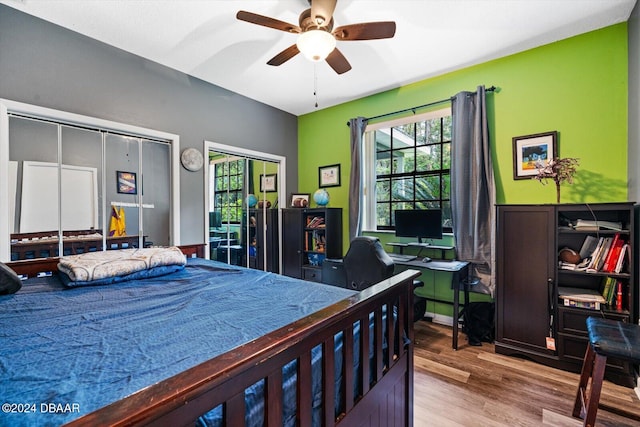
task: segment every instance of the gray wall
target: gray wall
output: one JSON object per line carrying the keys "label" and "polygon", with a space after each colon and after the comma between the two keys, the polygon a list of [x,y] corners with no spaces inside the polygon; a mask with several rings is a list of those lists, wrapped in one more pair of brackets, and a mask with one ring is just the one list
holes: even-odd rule
{"label": "gray wall", "polygon": [[640,51],[640,3],[637,3],[628,22],[628,36],[629,66],[628,77],[629,81],[628,130],[629,138],[628,163],[629,185],[629,201],[640,202],[640,169],[638,165],[640,158]]}
{"label": "gray wall", "polygon": [[[0,97],[36,105],[154,129],[180,135],[181,148],[194,147],[202,150],[204,140],[285,156],[287,160],[287,189],[294,192],[297,187],[297,117],[216,86],[23,13],[4,5],[0,5]],[[181,244],[201,243],[204,233],[204,169],[194,173],[181,169]]]}

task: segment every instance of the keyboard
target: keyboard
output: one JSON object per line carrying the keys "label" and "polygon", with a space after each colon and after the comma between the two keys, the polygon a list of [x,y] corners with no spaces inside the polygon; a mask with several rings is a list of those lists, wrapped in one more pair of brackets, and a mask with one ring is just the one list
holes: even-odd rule
{"label": "keyboard", "polygon": [[414,255],[407,255],[393,254],[389,254],[389,255],[394,262],[407,262],[415,260],[418,257]]}

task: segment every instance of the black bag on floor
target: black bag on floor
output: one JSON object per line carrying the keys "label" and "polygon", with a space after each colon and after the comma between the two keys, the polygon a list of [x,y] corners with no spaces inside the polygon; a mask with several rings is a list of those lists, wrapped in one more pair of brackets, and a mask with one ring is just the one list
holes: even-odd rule
{"label": "black bag on floor", "polygon": [[469,345],[480,346],[482,342],[493,342],[495,335],[494,317],[495,309],[495,303],[491,302],[471,302],[465,306],[462,313],[463,321],[463,331],[467,336]]}

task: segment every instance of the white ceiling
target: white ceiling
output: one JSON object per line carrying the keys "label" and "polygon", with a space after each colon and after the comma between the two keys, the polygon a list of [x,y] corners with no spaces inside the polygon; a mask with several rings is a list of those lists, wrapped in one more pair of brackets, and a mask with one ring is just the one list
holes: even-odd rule
{"label": "white ceiling", "polygon": [[[397,29],[394,39],[338,42],[338,47],[354,68],[339,76],[324,62],[314,64],[300,54],[277,68],[265,63],[282,50],[295,43],[296,35],[236,20],[235,15],[241,9],[298,25],[298,15],[310,5],[306,0],[1,0],[0,2],[33,15],[293,114],[300,115],[468,66],[504,56],[627,20],[637,0],[339,0],[334,15],[335,27],[354,23],[387,20],[396,21]],[[313,87],[317,87],[317,109]],[[500,82],[477,82],[489,84]]]}

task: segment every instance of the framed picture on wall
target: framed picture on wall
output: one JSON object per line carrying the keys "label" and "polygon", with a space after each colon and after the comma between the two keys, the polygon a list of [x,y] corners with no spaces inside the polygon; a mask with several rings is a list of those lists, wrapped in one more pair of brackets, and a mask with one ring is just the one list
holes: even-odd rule
{"label": "framed picture on wall", "polygon": [[137,186],[136,173],[132,172],[116,171],[117,177],[117,192],[123,194],[137,194]]}
{"label": "framed picture on wall", "polygon": [[547,166],[550,160],[557,158],[558,154],[557,143],[557,130],[549,132],[513,137],[513,153],[514,179],[530,179],[538,174],[538,169]]}
{"label": "framed picture on wall", "polygon": [[336,164],[334,165],[330,165],[319,167],[319,188],[329,187],[340,186],[340,164]]}
{"label": "framed picture on wall", "polygon": [[260,174],[260,192],[277,192],[277,174]]}

